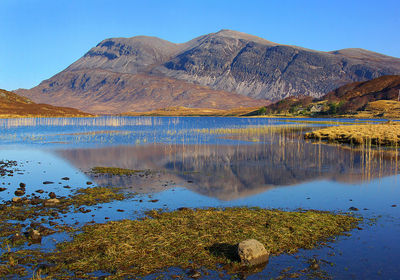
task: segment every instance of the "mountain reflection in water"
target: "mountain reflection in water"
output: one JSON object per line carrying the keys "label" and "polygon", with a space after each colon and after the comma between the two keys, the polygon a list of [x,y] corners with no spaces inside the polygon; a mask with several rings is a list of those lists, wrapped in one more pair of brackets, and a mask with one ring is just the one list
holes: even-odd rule
{"label": "mountain reflection in water", "polygon": [[226,145],[211,145],[207,144],[191,145],[165,144],[154,144],[135,146],[119,146],[89,149],[78,149],[58,150],[58,154],[80,169],[87,170],[95,166],[117,167],[142,170],[147,169],[159,171],[146,178],[137,176],[93,176],[93,180],[100,185],[108,185],[128,187],[137,192],[152,192],[179,185],[201,194],[223,200],[231,200],[256,194],[273,188],[300,184],[307,181],[328,180],[355,183],[397,174],[399,168],[397,163],[398,157],[397,151],[389,151],[366,148],[355,149],[333,145],[319,144],[304,141],[300,139],[283,143],[265,143]]}

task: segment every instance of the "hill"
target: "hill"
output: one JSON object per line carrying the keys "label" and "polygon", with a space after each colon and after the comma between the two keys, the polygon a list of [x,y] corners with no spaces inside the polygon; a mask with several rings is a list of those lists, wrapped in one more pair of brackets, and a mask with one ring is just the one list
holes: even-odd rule
{"label": "hill", "polygon": [[25,117],[75,117],[92,116],[92,115],[80,111],[76,109],[63,107],[56,107],[51,105],[43,104],[38,104],[33,102],[29,99],[25,97],[22,97],[12,92],[0,89],[0,118]]}
{"label": "hill", "polygon": [[29,90],[20,90],[16,92],[30,98],[36,102],[45,102],[53,105],[74,107],[82,110],[99,113],[120,113],[130,111],[141,112],[179,106],[194,108],[230,109],[237,107],[250,107],[264,105],[265,100],[274,101],[287,97],[304,95],[316,98],[350,82],[364,81],[385,75],[400,74],[400,59],[360,49],[347,49],[330,52],[324,52],[275,43],[252,35],[230,30],[221,31],[201,36],[183,44],[176,44],[154,37],[140,36],[129,38],[112,38],[104,40],[63,71]]}
{"label": "hill", "polygon": [[371,118],[375,117],[392,118],[400,118],[400,75],[391,75],[389,76],[384,76],[374,79],[368,81],[351,83],[338,88],[319,99],[315,99],[303,96],[299,97],[290,97],[277,102],[268,106],[264,109],[252,113],[255,114],[259,113],[272,114],[286,114],[312,116],[321,116],[325,115],[334,116],[350,116],[360,118]]}

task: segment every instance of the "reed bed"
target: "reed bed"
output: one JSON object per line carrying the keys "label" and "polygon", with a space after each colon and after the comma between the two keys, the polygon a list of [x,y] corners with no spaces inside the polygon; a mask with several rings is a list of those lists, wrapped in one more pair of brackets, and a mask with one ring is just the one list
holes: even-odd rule
{"label": "reed bed", "polygon": [[355,125],[331,127],[321,129],[307,133],[303,136],[308,139],[324,140],[330,142],[336,142],[357,145],[363,145],[367,144],[379,146],[393,146],[398,147],[400,144],[400,123],[390,122],[382,124],[375,124]]}
{"label": "reed bed", "polygon": [[[0,127],[7,128],[25,127],[34,126],[90,126],[94,127],[105,126],[113,127],[130,126],[146,126],[161,125],[163,120],[159,118],[147,117],[134,117],[130,118],[128,117],[124,118],[118,117],[91,117],[89,118],[28,118],[6,119],[0,119]],[[176,119],[172,121],[175,125],[180,120]]]}
{"label": "reed bed", "polygon": [[253,135],[257,135],[269,133],[292,132],[296,132],[304,130],[304,129],[309,126],[305,125],[282,125],[276,126],[267,125],[263,126],[251,126],[236,128],[224,128],[206,129],[208,128],[202,129],[195,129],[192,131],[203,134],[219,135],[234,134]]}

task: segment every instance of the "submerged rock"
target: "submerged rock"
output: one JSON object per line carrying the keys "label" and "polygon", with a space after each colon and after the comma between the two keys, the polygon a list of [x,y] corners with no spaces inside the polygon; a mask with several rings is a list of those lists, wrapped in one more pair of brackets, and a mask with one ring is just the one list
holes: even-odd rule
{"label": "submerged rock", "polygon": [[246,265],[251,266],[259,265],[267,262],[269,258],[269,253],[262,244],[258,241],[254,239],[249,239],[239,243],[238,248],[238,254],[240,258],[242,264]]}
{"label": "submerged rock", "polygon": [[56,198],[52,198],[50,199],[49,199],[45,201],[44,202],[44,206],[48,206],[46,207],[51,206],[49,207],[54,206],[55,206],[59,204],[60,202],[61,201]]}
{"label": "submerged rock", "polygon": [[43,184],[54,184],[54,182],[50,181],[44,181]]}

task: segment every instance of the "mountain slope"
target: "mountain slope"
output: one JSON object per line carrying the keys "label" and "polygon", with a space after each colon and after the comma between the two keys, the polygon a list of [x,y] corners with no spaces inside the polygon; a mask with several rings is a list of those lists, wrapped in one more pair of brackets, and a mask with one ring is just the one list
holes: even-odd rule
{"label": "mountain slope", "polygon": [[91,115],[72,108],[61,107],[57,107],[45,104],[37,104],[25,97],[22,97],[14,93],[4,90],[0,89],[0,118],[9,117],[32,117],[36,116],[45,117],[70,117],[87,116]]}
{"label": "mountain slope", "polygon": [[290,96],[301,95],[319,97],[347,83],[372,79],[385,75],[400,74],[400,59],[360,49],[347,49],[330,52],[315,51],[295,46],[277,44],[255,36],[231,30],[222,31],[201,36],[182,44],[176,44],[153,37],[140,36],[131,38],[113,38],[104,40],[63,71],[30,90],[20,90],[16,92],[34,100],[55,105],[72,106],[93,112],[107,112],[146,111],[175,106],[222,109],[228,109],[240,106],[255,106],[262,104],[253,99],[270,100],[274,101]]}
{"label": "mountain slope", "polygon": [[[142,112],[169,107],[182,106],[194,108],[208,108],[227,109],[241,107],[256,107],[268,104],[265,100],[255,100],[248,97],[228,92],[213,90],[209,88],[166,77],[151,76],[144,74],[123,74],[97,69],[87,70],[65,71],[42,83],[33,90],[28,92],[28,96],[33,93],[34,99],[39,102],[48,102],[62,106],[68,106],[94,113],[111,113]],[[24,94],[25,91],[18,91]]]}
{"label": "mountain slope", "polygon": [[362,82],[351,83],[338,88],[319,99],[315,99],[303,96],[299,98],[294,97],[290,97],[270,105],[266,107],[266,113],[275,114],[285,114],[289,113],[294,114],[317,115],[352,115],[359,118],[364,117],[377,117],[400,118],[400,75],[389,75]]}

